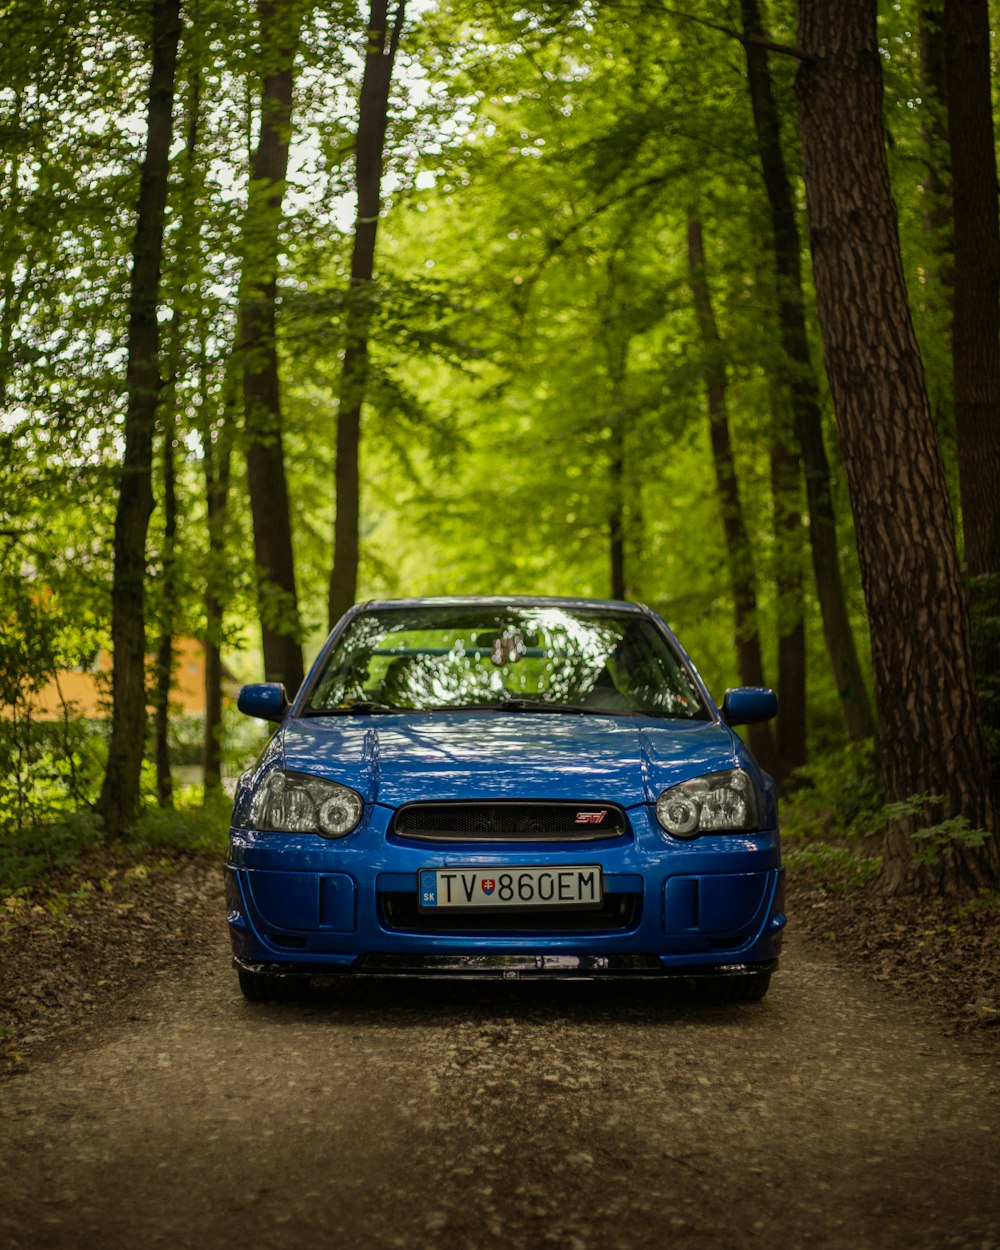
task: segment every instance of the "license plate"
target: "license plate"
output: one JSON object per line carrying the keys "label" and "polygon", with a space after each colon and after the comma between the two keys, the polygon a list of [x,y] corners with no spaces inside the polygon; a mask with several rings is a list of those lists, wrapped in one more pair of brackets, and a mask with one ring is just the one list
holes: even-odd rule
{"label": "license plate", "polygon": [[431,911],[443,908],[459,908],[469,910],[490,910],[498,908],[518,908],[524,910],[540,910],[560,907],[582,909],[599,907],[603,899],[603,883],[599,864],[553,867],[519,867],[502,869],[461,866],[441,869],[423,869],[418,874],[418,898],[420,911]]}

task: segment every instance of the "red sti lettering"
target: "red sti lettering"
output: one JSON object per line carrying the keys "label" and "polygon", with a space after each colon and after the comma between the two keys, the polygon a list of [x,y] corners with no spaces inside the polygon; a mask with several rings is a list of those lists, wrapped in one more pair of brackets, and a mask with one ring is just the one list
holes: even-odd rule
{"label": "red sti lettering", "polygon": [[607,813],[605,810],[590,812],[577,812],[575,819],[575,824],[581,824],[598,825],[602,824]]}

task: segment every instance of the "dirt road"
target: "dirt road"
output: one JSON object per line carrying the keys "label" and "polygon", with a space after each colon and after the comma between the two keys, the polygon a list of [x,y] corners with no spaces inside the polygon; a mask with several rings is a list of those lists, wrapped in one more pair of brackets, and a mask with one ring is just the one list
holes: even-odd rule
{"label": "dirt road", "polygon": [[0,1086],[0,1246],[21,1248],[215,1247],[233,1243],[276,1250],[313,1246],[428,1249],[553,1246],[565,1250],[751,1246],[1000,1250],[1000,1077],[993,1052],[978,1052],[974,1041],[950,1038],[882,990],[828,965],[825,952],[792,940],[783,968],[763,1005],[710,1006],[671,996],[658,986],[351,984],[304,1004],[249,1006],[239,997],[221,934],[216,948],[197,958],[184,981],[168,976],[82,1042]]}

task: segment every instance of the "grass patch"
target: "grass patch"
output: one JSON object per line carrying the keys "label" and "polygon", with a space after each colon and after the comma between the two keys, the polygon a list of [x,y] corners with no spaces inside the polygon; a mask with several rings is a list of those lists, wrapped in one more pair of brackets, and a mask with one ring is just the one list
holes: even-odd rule
{"label": "grass patch", "polygon": [[143,812],[129,832],[128,845],[135,852],[142,853],[159,849],[173,849],[223,853],[227,845],[232,799],[223,793],[210,794],[206,803],[201,801],[201,787],[191,787],[189,791],[182,792],[175,807],[171,809],[150,808]]}
{"label": "grass patch", "polygon": [[[69,874],[91,855],[115,849],[105,847],[100,819],[88,808],[55,821],[3,831],[0,835],[0,899],[24,897],[46,882]],[[207,803],[202,803],[200,787],[192,787],[179,795],[177,806],[172,809],[148,808],[138,817],[121,849],[129,856],[140,859],[155,855],[157,851],[192,851],[222,855],[227,844],[231,799],[224,794],[212,794]]]}
{"label": "grass patch", "polygon": [[882,802],[872,744],[861,742],[817,758],[808,766],[797,770],[781,803],[781,822],[784,845],[783,860],[790,869],[809,871],[833,891],[845,892],[863,888],[882,870],[882,856],[871,849],[871,832],[880,827]]}
{"label": "grass patch", "polygon": [[814,873],[830,888],[840,891],[848,891],[861,888],[873,879],[882,867],[882,856],[869,856],[861,853],[860,847],[837,846],[821,841],[813,841],[801,846],[793,846],[785,850],[783,857],[785,865],[793,870],[805,869]]}

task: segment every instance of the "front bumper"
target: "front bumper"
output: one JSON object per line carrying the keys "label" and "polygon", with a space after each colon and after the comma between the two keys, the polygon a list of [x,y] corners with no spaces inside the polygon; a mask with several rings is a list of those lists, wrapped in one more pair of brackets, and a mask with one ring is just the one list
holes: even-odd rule
{"label": "front bumper", "polygon": [[[233,830],[225,882],[234,961],[245,970],[314,977],[350,973],[367,976],[488,977],[622,977],[739,975],[772,967],[779,956],[783,926],[783,877],[777,832],[707,835],[690,842],[665,839],[646,808],[629,810],[630,833],[602,844],[589,842],[586,847],[539,843],[517,847],[480,844],[413,845],[387,833],[391,812],[376,806],[364,828],[342,840]],[[590,918],[507,914],[487,929],[480,920],[420,915],[405,900],[415,900],[419,868],[472,865],[495,872],[527,863],[557,867],[582,861],[601,864],[607,908]]]}

